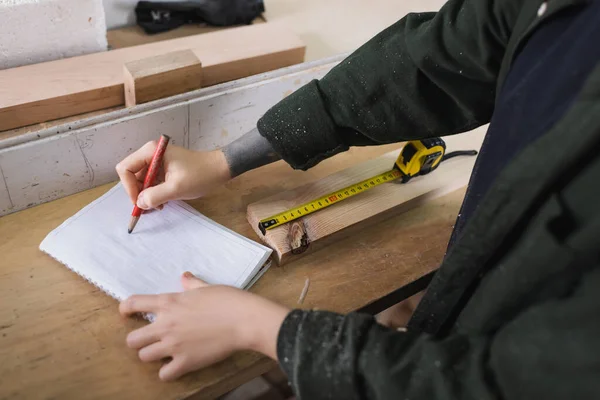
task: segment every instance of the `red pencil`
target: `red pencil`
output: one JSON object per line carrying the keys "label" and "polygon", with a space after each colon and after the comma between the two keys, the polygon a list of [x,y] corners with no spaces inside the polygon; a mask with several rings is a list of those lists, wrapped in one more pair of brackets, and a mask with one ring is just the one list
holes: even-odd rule
{"label": "red pencil", "polygon": [[[163,134],[154,153],[149,167],[146,174],[142,191],[153,185],[163,160],[164,153],[170,140],[169,136]],[[134,207],[128,229],[129,234],[133,231],[140,217],[144,210],[143,210],[136,205]]]}

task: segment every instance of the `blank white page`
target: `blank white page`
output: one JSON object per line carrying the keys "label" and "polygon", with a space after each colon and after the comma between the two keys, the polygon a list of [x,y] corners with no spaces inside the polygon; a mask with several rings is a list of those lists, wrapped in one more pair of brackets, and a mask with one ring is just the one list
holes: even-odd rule
{"label": "blank white page", "polygon": [[120,182],[104,195],[88,205],[49,234],[40,245],[41,249],[118,300],[122,300],[134,294],[155,294],[182,291],[180,278],[183,272],[189,271],[209,283],[245,288],[259,271],[270,255],[271,250],[220,225],[202,215],[192,207],[183,202],[168,202],[163,210],[143,213],[133,233],[127,234],[127,227],[133,207]]}

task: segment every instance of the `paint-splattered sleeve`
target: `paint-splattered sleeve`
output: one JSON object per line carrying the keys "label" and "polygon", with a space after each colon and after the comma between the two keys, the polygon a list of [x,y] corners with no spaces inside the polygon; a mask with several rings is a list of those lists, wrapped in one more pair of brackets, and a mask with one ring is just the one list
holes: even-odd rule
{"label": "paint-splattered sleeve", "polygon": [[445,336],[434,336],[410,331],[402,332],[381,326],[371,316],[355,313],[344,315],[322,311],[294,310],[288,316],[280,329],[278,341],[278,358],[299,400],[320,400],[324,399],[367,400],[407,399],[414,400],[453,399],[540,399],[548,400],[579,399],[600,399],[600,357],[600,303],[597,296],[600,283],[600,264],[593,263],[569,294],[551,301],[542,301],[531,304],[529,296],[518,314],[495,329],[485,330],[470,329],[466,330],[454,329]]}
{"label": "paint-splattered sleeve", "polygon": [[398,399],[424,400],[457,398],[466,399],[493,399],[497,395],[495,386],[488,381],[490,377],[487,363],[489,340],[485,338],[456,335],[439,341],[427,335],[399,331],[380,326],[371,316],[355,313],[343,315],[328,312],[296,310],[287,317],[279,333],[278,356],[281,367],[287,374],[295,394],[299,400],[343,399],[348,400],[375,400]]}
{"label": "paint-splattered sleeve", "polygon": [[351,146],[373,145],[461,133],[489,122],[494,106],[496,86],[507,43],[522,0],[485,1],[477,0],[450,0],[437,12],[409,14],[374,37],[335,67],[323,79],[311,81],[270,109],[258,122],[259,132],[269,140],[279,155],[294,168],[306,170],[322,160],[347,149]]}

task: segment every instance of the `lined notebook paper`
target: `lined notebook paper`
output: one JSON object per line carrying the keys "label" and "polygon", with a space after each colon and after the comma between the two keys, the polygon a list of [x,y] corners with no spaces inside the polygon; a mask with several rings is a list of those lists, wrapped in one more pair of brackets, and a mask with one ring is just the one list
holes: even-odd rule
{"label": "lined notebook paper", "polygon": [[40,245],[40,249],[88,280],[116,299],[122,300],[134,294],[155,294],[182,291],[180,277],[184,271],[189,271],[209,283],[227,285],[245,289],[254,283],[269,266],[268,259],[271,253],[271,249],[244,237],[212,221],[184,202],[168,202],[163,210],[144,213],[132,234],[127,234],[127,226],[133,206],[120,182],[104,195],[88,205],[49,234]]}

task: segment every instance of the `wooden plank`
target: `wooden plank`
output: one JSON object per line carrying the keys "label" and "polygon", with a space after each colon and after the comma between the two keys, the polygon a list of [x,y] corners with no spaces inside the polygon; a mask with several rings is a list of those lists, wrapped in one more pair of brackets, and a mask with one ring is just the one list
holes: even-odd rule
{"label": "wooden plank", "polygon": [[[84,206],[103,194],[112,185],[107,185],[3,217],[0,223],[0,353],[0,398],[47,399],[109,398],[114,399],[180,399],[195,393],[195,399],[213,399],[241,383],[265,372],[273,363],[253,353],[237,354],[218,364],[193,373],[175,382],[166,384],[157,378],[160,363],[141,363],[135,352],[126,347],[125,339],[127,332],[145,325],[145,321],[120,318],[117,302],[56,261],[39,251],[39,242],[53,229]],[[314,253],[294,263],[293,268],[272,268],[251,288],[252,292],[291,307],[316,308],[345,313],[355,310],[434,270],[442,259],[464,192],[455,192],[335,244],[326,252]],[[334,172],[391,150],[397,145],[355,149],[322,162],[307,172],[291,170],[287,164],[278,162],[240,176],[207,196],[189,203],[206,216],[254,240],[259,240],[246,221],[246,209],[248,204],[271,194],[322,178]],[[312,282],[304,303],[300,307],[296,302],[307,277]]]}
{"label": "wooden plank", "polygon": [[305,46],[297,36],[283,27],[266,23],[235,28],[144,45],[0,71],[0,131],[24,126],[125,104],[122,65],[127,62],[170,52],[188,49],[193,50],[203,64],[203,85],[208,86],[300,63],[304,60]]}
{"label": "wooden plank", "polygon": [[[0,150],[16,145],[68,132],[85,127],[105,123],[111,123],[121,118],[132,118],[139,114],[146,115],[164,107],[193,107],[199,104],[207,103],[206,96],[221,97],[229,97],[235,102],[242,97],[252,98],[252,109],[262,113],[275,103],[290,94],[297,88],[313,79],[320,79],[333,67],[346,57],[346,52],[332,57],[315,61],[302,63],[272,71],[224,83],[181,95],[159,100],[150,104],[141,105],[134,108],[127,108],[119,106],[77,115],[0,132]],[[216,111],[211,107],[209,112],[202,116],[203,120],[216,118],[229,120],[225,124],[238,124],[238,129],[242,134],[247,127],[257,122],[246,120],[248,114],[253,114],[255,119],[260,115],[251,113],[248,107],[249,100],[241,107],[234,107],[226,111],[227,115],[217,115]],[[213,135],[211,131],[200,134],[205,139],[212,139],[221,135]],[[195,119],[193,128],[199,128],[200,122]],[[239,120],[238,111],[243,114],[242,121]],[[220,105],[227,106],[229,102]],[[232,97],[231,93],[238,93]]]}
{"label": "wooden plank", "polygon": [[129,107],[193,90],[200,89],[202,82],[202,63],[190,49],[165,54],[133,61],[126,63],[124,67],[125,105]]}
{"label": "wooden plank", "polygon": [[[391,169],[399,153],[397,149],[382,156],[333,174],[325,178],[294,189],[277,194],[248,206],[247,219],[252,227],[265,243],[274,250],[275,258],[279,265],[284,265],[309,253],[322,248],[346,236],[364,229],[368,226],[382,221],[393,215],[401,213],[465,186],[468,182],[476,157],[458,157],[447,160],[436,170],[426,176],[414,178],[407,184],[402,184],[398,181],[381,185],[329,207],[268,231],[263,235],[258,228],[258,222],[262,219],[287,210]],[[467,134],[462,137],[451,138],[448,147],[448,151],[460,149],[479,149],[482,135]]]}

